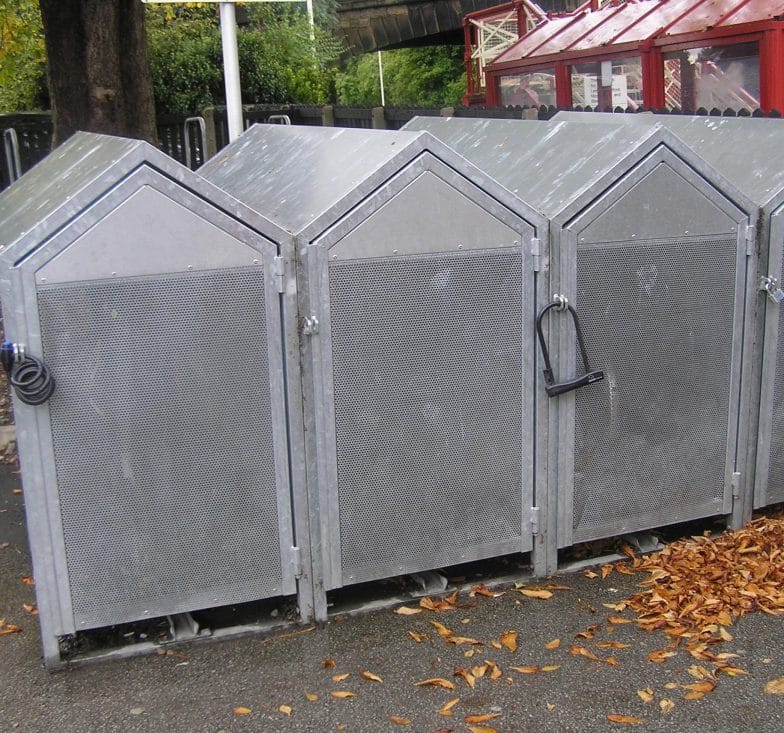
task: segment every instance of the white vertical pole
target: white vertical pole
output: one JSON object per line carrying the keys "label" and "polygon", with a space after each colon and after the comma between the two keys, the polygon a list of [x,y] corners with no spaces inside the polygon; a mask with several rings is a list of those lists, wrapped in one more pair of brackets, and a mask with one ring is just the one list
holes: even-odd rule
{"label": "white vertical pole", "polygon": [[226,99],[229,139],[230,143],[243,133],[243,121],[237,40],[237,30],[235,8],[235,2],[220,2],[220,17]]}
{"label": "white vertical pole", "polygon": [[308,16],[310,40],[312,44],[315,40],[315,32],[314,28],[315,26],[313,6],[313,0],[306,0],[307,18]]}
{"label": "white vertical pole", "polygon": [[383,73],[382,59],[381,50],[377,51],[379,77],[381,96],[381,106],[384,107],[385,105],[385,95]]}

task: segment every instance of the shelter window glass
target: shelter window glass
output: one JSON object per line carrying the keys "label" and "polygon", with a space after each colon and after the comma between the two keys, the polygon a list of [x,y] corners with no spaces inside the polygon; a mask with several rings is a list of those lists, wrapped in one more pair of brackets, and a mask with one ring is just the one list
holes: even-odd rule
{"label": "shelter window glass", "polygon": [[643,104],[642,64],[639,56],[576,64],[570,67],[573,105],[604,108],[608,107],[637,108]]}
{"label": "shelter window glass", "polygon": [[737,110],[743,108],[752,110],[760,107],[760,68],[758,42],[719,46],[695,48],[669,53],[664,56],[665,105],[670,109],[677,108],[695,110],[702,107],[708,110],[731,108]]}
{"label": "shelter window glass", "polygon": [[501,76],[499,85],[501,104],[505,106],[509,105],[520,106],[556,106],[556,84],[554,67],[531,72],[505,76]]}

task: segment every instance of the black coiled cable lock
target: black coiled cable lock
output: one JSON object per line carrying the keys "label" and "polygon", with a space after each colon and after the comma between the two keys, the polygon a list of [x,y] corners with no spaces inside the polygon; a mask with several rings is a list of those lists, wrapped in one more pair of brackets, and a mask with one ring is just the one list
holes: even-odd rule
{"label": "black coiled cable lock", "polygon": [[8,375],[10,383],[19,399],[23,402],[30,405],[39,405],[47,401],[53,393],[55,388],[55,382],[48,367],[37,358],[27,355],[13,343],[5,339],[0,347],[0,363]]}

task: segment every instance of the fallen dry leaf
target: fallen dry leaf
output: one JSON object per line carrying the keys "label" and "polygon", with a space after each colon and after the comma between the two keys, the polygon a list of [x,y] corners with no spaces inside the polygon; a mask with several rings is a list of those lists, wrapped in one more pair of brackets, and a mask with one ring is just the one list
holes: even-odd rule
{"label": "fallen dry leaf", "polygon": [[401,606],[394,610],[394,613],[399,615],[408,616],[422,613],[422,608],[412,608],[405,606]]}
{"label": "fallen dry leaf", "polygon": [[550,703],[546,703],[547,710],[550,711],[554,710],[556,706],[555,704]]}
{"label": "fallen dry leaf", "polygon": [[486,662],[485,664],[473,666],[471,670],[471,674],[477,679],[483,677],[487,671],[489,666]]}
{"label": "fallen dry leaf", "polygon": [[661,710],[662,714],[667,715],[675,706],[673,701],[667,698],[662,698],[659,702],[659,706]]}
{"label": "fallen dry leaf", "polygon": [[332,675],[332,679],[334,682],[338,682],[342,681],[346,679],[350,676],[350,673],[341,673],[343,674],[338,674]]}
{"label": "fallen dry leaf", "polygon": [[491,598],[496,598],[504,595],[505,592],[492,591],[483,584],[477,584],[472,587],[469,596],[472,597],[479,595]]}
{"label": "fallen dry leaf", "polygon": [[282,713],[288,716],[291,716],[293,711],[292,707],[284,704],[279,706],[278,710]]}
{"label": "fallen dry leaf", "polygon": [[314,702],[319,700],[319,696],[313,693],[307,692],[306,690],[305,695],[305,696],[308,701]]}
{"label": "fallen dry leaf", "polygon": [[326,668],[332,668],[336,666],[336,664],[335,660],[330,658],[326,658],[323,662],[323,667]]}
{"label": "fallen dry leaf", "polygon": [[613,571],[613,566],[611,565],[604,565],[601,569],[601,579],[604,579],[608,577]]}
{"label": "fallen dry leaf", "polygon": [[531,665],[529,666],[513,666],[509,668],[521,674],[534,674],[540,671],[538,666]]}
{"label": "fallen dry leaf", "polygon": [[470,637],[458,636],[453,635],[445,637],[445,642],[456,645],[466,644],[473,645],[481,645],[484,643],[474,638]]}
{"label": "fallen dry leaf", "polygon": [[622,624],[628,624],[632,622],[632,620],[621,617],[609,617],[608,620],[611,624],[619,625]]}
{"label": "fallen dry leaf", "polygon": [[38,610],[35,606],[35,605],[25,603],[23,604],[22,604],[25,611],[34,616],[36,616],[39,614]]}
{"label": "fallen dry leaf", "polygon": [[498,665],[494,662],[489,660],[484,660],[490,670],[490,679],[495,680],[499,679],[503,675],[502,671]]}
{"label": "fallen dry leaf", "polygon": [[518,645],[518,632],[514,631],[505,631],[500,635],[499,640],[502,646],[512,652],[516,652]]}
{"label": "fallen dry leaf", "polygon": [[561,644],[561,640],[557,638],[550,641],[546,644],[545,643],[545,648],[549,650],[553,650],[559,648]]}
{"label": "fallen dry leaf", "polygon": [[443,625],[438,622],[430,621],[429,623],[434,627],[439,635],[446,638],[452,636],[454,632],[450,629]]}
{"label": "fallen dry leaf", "polygon": [[410,725],[412,721],[409,719],[399,716],[394,715],[390,715],[388,718],[390,721],[398,725],[405,726]]}
{"label": "fallen dry leaf", "polygon": [[443,678],[431,678],[416,683],[416,686],[438,686],[447,689],[454,690],[456,685],[452,682]]}
{"label": "fallen dry leaf", "polygon": [[459,702],[459,698],[452,698],[439,709],[437,713],[443,717],[452,717],[454,714],[451,709]]}
{"label": "fallen dry leaf", "polygon": [[428,638],[426,634],[414,631],[408,630],[408,635],[418,643],[421,643],[424,639]]}
{"label": "fallen dry leaf", "polygon": [[23,628],[17,625],[7,623],[3,617],[0,621],[0,635],[5,635],[9,634],[22,632]]}
{"label": "fallen dry leaf", "polygon": [[570,649],[570,654],[576,656],[580,656],[584,657],[593,661],[601,662],[602,660],[596,655],[585,647],[573,645]]}
{"label": "fallen dry leaf", "polygon": [[494,727],[481,725],[479,726],[468,726],[468,730],[472,733],[498,733],[498,730]]}
{"label": "fallen dry leaf", "polygon": [[379,683],[383,682],[382,678],[366,670],[360,670],[360,675],[364,678],[370,681]]}
{"label": "fallen dry leaf", "polygon": [[561,668],[561,666],[559,665],[545,665],[540,668],[541,673],[542,672],[550,672],[555,671]]}
{"label": "fallen dry leaf", "polygon": [[550,591],[545,589],[527,588],[521,588],[516,591],[527,597],[536,599],[545,600],[549,599],[553,597],[553,593]]}
{"label": "fallen dry leaf", "polygon": [[585,570],[583,573],[584,576],[590,579],[594,579],[598,577],[599,577],[598,574],[590,570]]}
{"label": "fallen dry leaf", "polygon": [[637,694],[640,698],[645,704],[651,703],[654,699],[654,691],[650,688],[643,689],[645,690],[639,689],[637,690]]}
{"label": "fallen dry leaf", "polygon": [[597,647],[603,649],[609,648],[616,649],[622,649],[631,647],[631,644],[615,641],[604,641],[597,643]]}
{"label": "fallen dry leaf", "polygon": [[26,585],[30,586],[34,586],[35,584],[34,580],[32,577],[28,576],[25,576],[21,577],[21,582]]}
{"label": "fallen dry leaf", "polygon": [[340,691],[333,691],[330,693],[333,698],[340,699],[345,699],[357,696],[356,694],[350,691],[338,690]]}
{"label": "fallen dry leaf", "polygon": [[473,690],[475,686],[475,677],[467,670],[463,668],[455,668],[453,673],[455,677],[456,676],[462,677]]}
{"label": "fallen dry leaf", "polygon": [[608,714],[607,719],[612,722],[617,724],[636,725],[643,723],[644,719],[622,714]]}
{"label": "fallen dry leaf", "polygon": [[779,695],[784,695],[784,678],[777,678],[768,681],[764,687],[764,691],[766,694]]}
{"label": "fallen dry leaf", "polygon": [[648,661],[659,664],[663,663],[669,658],[676,656],[676,652],[663,650],[655,650],[647,655]]}
{"label": "fallen dry leaf", "polygon": [[484,723],[494,719],[500,717],[501,713],[490,713],[486,714],[473,714],[464,716],[464,721],[469,724],[478,723]]}
{"label": "fallen dry leaf", "polygon": [[242,706],[237,706],[239,707],[234,707],[233,711],[235,715],[242,716],[246,716],[252,714],[252,709]]}

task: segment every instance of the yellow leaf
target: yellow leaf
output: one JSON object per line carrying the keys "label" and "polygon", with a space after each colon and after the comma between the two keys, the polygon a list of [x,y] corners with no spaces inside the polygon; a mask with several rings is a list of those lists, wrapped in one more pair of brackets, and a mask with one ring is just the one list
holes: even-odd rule
{"label": "yellow leaf", "polygon": [[723,672],[733,677],[743,675],[748,675],[748,672],[738,667],[730,666],[725,666],[723,667],[719,667],[719,671]]}
{"label": "yellow leaf", "polygon": [[475,654],[475,650],[473,649],[468,649],[463,653],[464,657],[468,658],[472,658]]}
{"label": "yellow leaf", "polygon": [[560,669],[560,665],[545,665],[540,668],[541,673],[542,672],[551,672]]}
{"label": "yellow leaf", "polygon": [[248,707],[238,706],[233,709],[234,714],[240,716],[246,716],[252,714],[252,710]]}
{"label": "yellow leaf", "polygon": [[609,617],[608,620],[610,623],[618,625],[619,624],[626,624],[631,623],[632,620],[621,617]]}
{"label": "yellow leaf", "polygon": [[330,693],[333,698],[340,699],[344,699],[353,697],[357,696],[353,692],[349,691],[334,691]]}
{"label": "yellow leaf", "polygon": [[604,565],[601,569],[601,578],[604,579],[610,575],[613,571],[613,566],[611,565]]}
{"label": "yellow leaf", "polygon": [[464,716],[464,721],[469,724],[478,723],[484,723],[494,719],[500,717],[501,713],[490,713],[486,714],[473,714]]}
{"label": "yellow leaf", "polygon": [[456,636],[452,635],[452,636],[445,637],[446,642],[456,645],[466,644],[475,645],[481,645],[484,643],[476,639],[470,637]]}
{"label": "yellow leaf", "polygon": [[764,691],[766,694],[779,695],[784,695],[784,678],[777,678],[768,681],[764,687]]}
{"label": "yellow leaf", "polygon": [[490,641],[490,646],[498,650],[502,649],[502,645],[497,641],[492,641],[491,643]]}
{"label": "yellow leaf", "polygon": [[476,665],[471,669],[471,673],[474,677],[478,679],[484,676],[489,666],[486,662],[485,664],[481,665]]}
{"label": "yellow leaf", "polygon": [[458,676],[462,677],[473,690],[475,686],[475,677],[467,670],[463,668],[454,668],[454,676]]}
{"label": "yellow leaf", "polygon": [[583,573],[586,578],[593,579],[599,577],[598,574],[590,570],[585,570]]}
{"label": "yellow leaf", "polygon": [[671,657],[676,656],[676,652],[661,650],[656,650],[650,653],[649,653],[647,657],[648,661],[659,664],[664,663],[667,659]]}
{"label": "yellow leaf", "polygon": [[496,680],[500,678],[503,674],[500,668],[496,663],[489,660],[485,660],[485,662],[490,669],[490,677],[492,680]]}
{"label": "yellow leaf", "polygon": [[645,690],[639,689],[637,690],[637,694],[644,703],[647,704],[653,701],[654,697],[654,691],[650,688],[643,689]]}
{"label": "yellow leaf", "polygon": [[539,666],[530,666],[516,666],[510,667],[510,669],[519,673],[524,674],[534,674],[540,671],[538,667]]}
{"label": "yellow leaf", "polygon": [[551,711],[555,709],[556,705],[551,703],[547,703],[546,706],[548,711]]}
{"label": "yellow leaf", "polygon": [[319,696],[315,694],[305,691],[305,696],[308,701],[314,702],[319,700]]}
{"label": "yellow leaf", "polygon": [[411,608],[406,606],[402,606],[395,609],[394,613],[399,615],[408,616],[418,614],[422,612],[422,608]]}
{"label": "yellow leaf", "polygon": [[597,643],[597,647],[604,649],[606,648],[619,649],[629,648],[631,646],[630,644],[616,641],[605,641]]}
{"label": "yellow leaf", "polygon": [[283,704],[279,706],[278,710],[282,713],[288,716],[291,716],[293,709],[288,705]]}
{"label": "yellow leaf", "polygon": [[602,661],[599,657],[586,648],[579,646],[572,646],[570,649],[570,654],[577,656],[581,656],[589,659],[593,661]]}
{"label": "yellow leaf", "polygon": [[408,631],[408,635],[418,643],[421,643],[428,636],[425,634],[414,631]]}
{"label": "yellow leaf", "polygon": [[674,682],[668,682],[663,686],[667,689],[676,689],[678,688],[678,684]]}
{"label": "yellow leaf", "polygon": [[335,682],[339,682],[344,680],[348,678],[350,675],[350,673],[345,673],[341,674],[336,674],[332,676],[332,680]]}
{"label": "yellow leaf", "polygon": [[619,714],[608,714],[607,719],[613,723],[631,725],[636,725],[640,724],[645,721],[642,719],[627,715]]}
{"label": "yellow leaf", "polygon": [[450,629],[439,623],[440,622],[430,621],[429,623],[434,627],[439,635],[446,638],[452,636],[454,632]]}
{"label": "yellow leaf", "polygon": [[560,639],[556,638],[548,642],[545,646],[545,648],[549,650],[553,650],[559,648],[561,643]]}
{"label": "yellow leaf", "polygon": [[468,726],[468,730],[472,733],[498,733],[498,731],[495,727],[480,725],[482,726]]}
{"label": "yellow leaf", "polygon": [[661,710],[664,715],[668,714],[675,706],[673,701],[666,698],[662,698],[659,702],[659,706]]}
{"label": "yellow leaf", "polygon": [[733,641],[733,636],[726,630],[724,626],[719,626],[719,634],[723,641]]}
{"label": "yellow leaf", "polygon": [[459,698],[452,698],[439,709],[437,713],[443,717],[452,717],[453,713],[451,709],[459,702]]}
{"label": "yellow leaf", "polygon": [[392,722],[398,725],[405,726],[410,725],[412,721],[409,719],[399,716],[394,715],[390,715],[388,719]]}
{"label": "yellow leaf", "polygon": [[377,682],[383,682],[382,678],[366,670],[359,670],[362,677],[370,681]]}
{"label": "yellow leaf", "polygon": [[545,600],[549,599],[553,597],[553,593],[549,590],[539,589],[522,588],[517,591],[527,597],[532,598]]}
{"label": "yellow leaf", "polygon": [[516,652],[517,648],[518,632],[514,631],[506,631],[501,634],[499,640],[501,645],[507,649],[512,652]]}
{"label": "yellow leaf", "polygon": [[426,680],[416,683],[416,686],[438,686],[447,689],[454,690],[456,686],[452,682],[443,678],[431,678]]}

